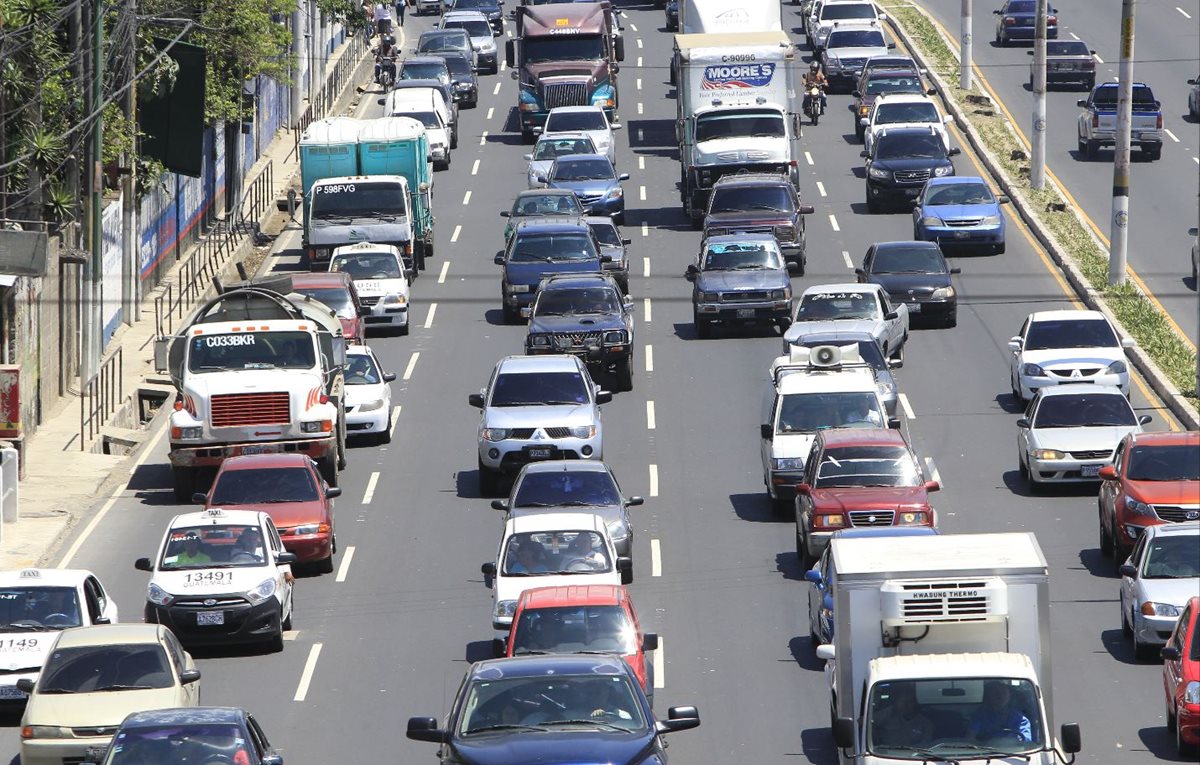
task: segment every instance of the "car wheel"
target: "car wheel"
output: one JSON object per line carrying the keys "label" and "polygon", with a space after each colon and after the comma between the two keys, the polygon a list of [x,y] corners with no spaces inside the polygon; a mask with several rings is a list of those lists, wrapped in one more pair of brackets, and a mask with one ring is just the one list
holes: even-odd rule
{"label": "car wheel", "polygon": [[807,538],[803,533],[798,531],[797,534],[797,551],[802,571],[807,571],[814,565],[815,561],[812,555],[808,549]]}
{"label": "car wheel", "polygon": [[[1139,640],[1137,635],[1136,630],[1131,630],[1133,643],[1134,654],[1136,659],[1140,661],[1148,661],[1154,657],[1156,646],[1144,643]],[[1131,625],[1135,624],[1134,623],[1131,616]]]}
{"label": "car wheel", "polygon": [[1015,403],[1019,405],[1024,406],[1026,402],[1020,391],[1019,385],[1014,377],[1010,373],[1010,389],[1011,395]]}
{"label": "car wheel", "polygon": [[1133,637],[1133,631],[1126,617],[1124,606],[1123,598],[1120,602],[1122,611],[1121,621],[1122,633],[1125,638],[1129,639]]}
{"label": "car wheel", "polygon": [[1173,705],[1168,701],[1166,708],[1166,725],[1168,732],[1176,732],[1177,720]]}
{"label": "car wheel", "polygon": [[865,127],[856,123],[855,128],[855,133],[857,141],[863,142],[865,134]]}
{"label": "car wheel", "polygon": [[1104,522],[1104,515],[1103,508],[1099,507],[1099,547],[1101,554],[1105,557],[1111,557],[1114,553],[1114,548],[1112,536],[1108,531]]}
{"label": "car wheel", "polygon": [[866,201],[867,209],[869,214],[876,214],[880,212],[880,205],[870,194],[868,189]]}
{"label": "car wheel", "polygon": [[[331,554],[325,559],[318,561],[316,568],[318,573],[325,574],[333,573],[334,569],[334,564],[333,553],[331,549]],[[286,628],[290,630],[290,626]],[[290,617],[289,619],[289,626],[290,624]]]}
{"label": "car wheel", "polygon": [[957,326],[957,310],[953,309],[947,316],[944,321],[944,327],[949,328],[953,328]]}
{"label": "car wheel", "polygon": [[278,653],[284,650],[283,624],[281,621],[280,629],[276,634],[272,636],[268,644],[269,653]]}
{"label": "car wheel", "polygon": [[646,679],[646,688],[644,689],[648,704],[653,712],[654,696],[654,666],[653,661],[650,655],[646,655],[645,662],[644,675]]}
{"label": "car wheel", "polygon": [[1128,559],[1131,552],[1131,548],[1126,548],[1120,545],[1114,530],[1113,543],[1113,570],[1115,575],[1120,577],[1120,568]]}
{"label": "car wheel", "polygon": [[1004,242],[1000,242],[1000,243],[993,246],[992,253],[994,255],[998,255],[1006,253],[1006,245]]}
{"label": "car wheel", "polygon": [[1188,743],[1183,740],[1181,727],[1176,717],[1175,734],[1175,739],[1177,752],[1181,755],[1188,755],[1195,754],[1198,748],[1196,745]]}
{"label": "car wheel", "polygon": [[521,317],[518,311],[512,309],[506,304],[502,304],[502,316],[504,324],[514,324],[518,323]]}
{"label": "car wheel", "polygon": [[323,480],[331,487],[336,487],[338,484],[338,471],[336,463],[337,459],[335,455],[320,459],[318,462],[318,470]]}
{"label": "car wheel", "polygon": [[771,504],[771,508],[773,515],[782,517],[787,515],[794,507],[794,502],[784,499],[776,497],[771,497],[768,493],[768,498]]}
{"label": "car wheel", "polygon": [[1151,161],[1159,160],[1161,157],[1161,147],[1154,149],[1149,149],[1145,151],[1148,160]]}
{"label": "car wheel", "polygon": [[1024,467],[1024,475],[1026,479],[1028,491],[1032,495],[1037,495],[1042,493],[1042,485],[1040,481],[1038,481],[1031,467],[1026,464]]}
{"label": "car wheel", "polygon": [[633,382],[632,361],[631,357],[627,357],[616,362],[614,373],[617,391],[626,392],[633,390]]}
{"label": "car wheel", "polygon": [[697,337],[701,339],[706,339],[711,338],[713,329],[712,323],[709,320],[701,318],[698,314],[694,313],[693,321]]}
{"label": "car wheel", "polygon": [[1077,134],[1077,147],[1079,155],[1086,155],[1087,144],[1082,134]]}
{"label": "car wheel", "polygon": [[1093,140],[1087,140],[1085,147],[1085,156],[1090,161],[1095,160],[1098,154],[1099,146],[1098,142]]}
{"label": "car wheel", "polygon": [[486,497],[497,495],[500,489],[499,472],[486,467],[480,459],[478,462],[478,474],[479,490],[481,494]]}
{"label": "car wheel", "polygon": [[172,471],[174,490],[174,495],[176,502],[185,503],[190,503],[195,487],[195,469],[188,467],[173,466]]}

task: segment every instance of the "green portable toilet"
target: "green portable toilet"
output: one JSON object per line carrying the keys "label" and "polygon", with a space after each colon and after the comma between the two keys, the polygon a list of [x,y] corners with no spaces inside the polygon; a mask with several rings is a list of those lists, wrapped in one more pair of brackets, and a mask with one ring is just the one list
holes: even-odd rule
{"label": "green portable toilet", "polygon": [[303,191],[306,197],[315,181],[326,178],[358,175],[358,141],[362,120],[348,117],[334,117],[313,121],[301,136],[299,148]]}

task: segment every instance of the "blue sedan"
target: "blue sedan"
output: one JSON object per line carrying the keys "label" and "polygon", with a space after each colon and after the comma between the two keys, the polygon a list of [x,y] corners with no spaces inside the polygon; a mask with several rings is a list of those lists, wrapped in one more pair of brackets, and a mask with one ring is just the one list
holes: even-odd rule
{"label": "blue sedan", "polygon": [[605,154],[576,154],[557,158],[544,176],[538,176],[537,181],[553,189],[565,189],[573,191],[588,214],[610,216],[617,225],[623,225],[625,204],[621,182],[630,178],[628,173],[617,174],[611,162]]}
{"label": "blue sedan", "polygon": [[993,194],[987,182],[979,177],[954,176],[930,179],[917,198],[913,213],[914,239],[939,243],[944,251],[955,248],[974,249],[999,254],[1005,252],[1005,221],[1000,206],[1010,201],[1007,196]]}

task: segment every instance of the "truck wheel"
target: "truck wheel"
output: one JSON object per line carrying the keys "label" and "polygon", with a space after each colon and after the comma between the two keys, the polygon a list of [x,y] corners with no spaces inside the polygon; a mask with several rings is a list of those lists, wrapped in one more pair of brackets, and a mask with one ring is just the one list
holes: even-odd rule
{"label": "truck wheel", "polygon": [[712,323],[706,319],[702,318],[694,312],[693,321],[697,336],[702,339],[707,339],[712,337]]}
{"label": "truck wheel", "polygon": [[866,198],[866,205],[869,214],[876,214],[880,212],[880,204],[871,195],[868,188]]}
{"label": "truck wheel", "polygon": [[506,304],[502,304],[502,316],[504,324],[517,324],[520,320],[520,316],[518,312],[509,308]]}
{"label": "truck wheel", "polygon": [[1096,160],[1099,148],[1098,142],[1094,140],[1088,140],[1085,145],[1084,149],[1086,158],[1090,161]]}
{"label": "truck wheel", "polygon": [[633,384],[632,361],[631,356],[617,361],[615,366],[614,375],[616,382],[616,391],[625,392],[633,390]]}
{"label": "truck wheel", "polygon": [[195,483],[195,468],[173,466],[172,470],[175,500],[181,503],[190,503],[194,491]]}
{"label": "truck wheel", "polygon": [[534,144],[536,136],[531,130],[522,129],[521,134],[521,139],[523,144]]}
{"label": "truck wheel", "polygon": [[321,458],[318,462],[318,470],[323,480],[331,487],[336,487],[338,484],[338,472],[336,464],[337,460],[336,455]]}
{"label": "truck wheel", "polygon": [[338,442],[337,445],[337,462],[336,466],[338,470],[342,470],[346,468],[347,464],[346,450],[347,432],[344,414],[344,410],[340,400],[336,402],[339,412],[337,431]]}
{"label": "truck wheel", "polygon": [[1161,157],[1161,147],[1157,147],[1159,148],[1143,150],[1146,152],[1147,160],[1152,161],[1159,160]]}
{"label": "truck wheel", "polygon": [[1077,134],[1077,150],[1080,155],[1086,155],[1087,144],[1085,140],[1081,134]]}

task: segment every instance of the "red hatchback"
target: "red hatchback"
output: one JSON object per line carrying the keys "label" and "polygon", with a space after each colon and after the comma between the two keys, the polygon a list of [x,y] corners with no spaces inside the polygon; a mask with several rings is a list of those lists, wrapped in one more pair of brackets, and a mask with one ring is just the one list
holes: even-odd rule
{"label": "red hatchback", "polygon": [[1200,431],[1137,433],[1126,436],[1116,448],[1112,465],[1101,467],[1099,475],[1102,480],[1098,501],[1100,549],[1104,555],[1114,555],[1116,569],[1125,562],[1142,532],[1149,526],[1200,519]]}
{"label": "red hatchback", "polygon": [[630,597],[625,587],[617,585],[576,585],[528,589],[522,593],[516,606],[505,655],[509,657],[529,654],[556,653],[601,652],[624,656],[636,675],[649,701],[653,704],[654,682],[653,660],[648,653],[657,649],[658,639],[656,633],[643,633]]}
{"label": "red hatchback", "polygon": [[1200,745],[1200,597],[1193,596],[1187,603],[1170,637],[1161,652],[1164,660],[1163,669],[1163,678],[1166,701],[1167,727],[1175,733],[1177,748],[1180,754],[1194,753]]}
{"label": "red hatchback", "polygon": [[850,527],[913,526],[936,527],[936,513],[929,503],[929,493],[940,489],[939,483],[926,478],[920,462],[899,431],[890,429],[831,429],[818,432],[806,461],[802,482],[797,485],[795,504],[796,550],[806,571],[820,555],[835,530]]}
{"label": "red hatchback", "polygon": [[275,523],[286,551],[296,554],[299,563],[315,563],[319,571],[326,573],[332,572],[336,541],[333,516],[333,499],[341,494],[341,489],[327,486],[310,458],[302,453],[238,455],[223,461],[207,495],[198,492],[193,499],[207,509],[216,507],[267,512]]}

